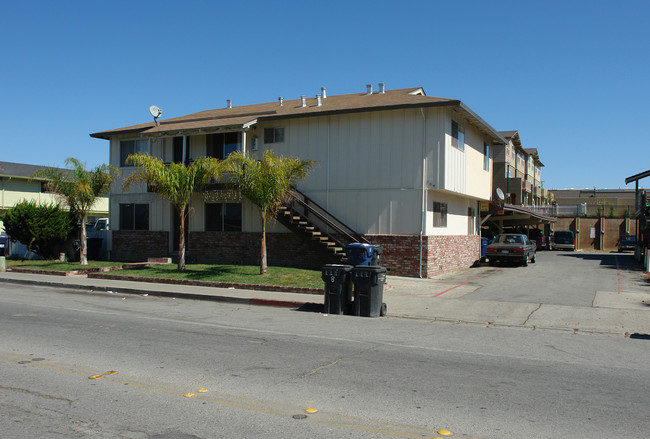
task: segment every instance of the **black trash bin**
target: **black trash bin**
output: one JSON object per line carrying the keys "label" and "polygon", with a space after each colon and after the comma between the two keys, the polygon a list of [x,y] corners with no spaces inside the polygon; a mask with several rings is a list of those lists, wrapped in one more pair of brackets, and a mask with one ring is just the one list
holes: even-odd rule
{"label": "black trash bin", "polygon": [[354,267],[349,265],[329,264],[322,267],[322,279],[325,284],[324,313],[331,314],[352,314],[352,278],[351,274]]}
{"label": "black trash bin", "polygon": [[386,315],[386,306],[383,302],[383,290],[386,279],[386,268],[378,266],[355,266],[352,272],[352,279],[354,286],[354,311],[356,316],[373,317],[377,317]]}

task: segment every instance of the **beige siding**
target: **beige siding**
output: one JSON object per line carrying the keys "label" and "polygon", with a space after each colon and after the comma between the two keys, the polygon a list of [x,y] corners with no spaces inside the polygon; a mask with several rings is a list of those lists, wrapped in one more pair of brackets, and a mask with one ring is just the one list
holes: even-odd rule
{"label": "beige siding", "polygon": [[410,234],[419,232],[422,188],[423,120],[419,110],[395,110],[286,120],[281,122],[262,124],[257,130],[262,137],[264,127],[281,126],[285,127],[285,142],[260,146],[260,152],[266,148],[271,148],[278,154],[314,160],[318,163],[307,179],[300,185],[300,189],[333,214],[361,233],[384,234]]}
{"label": "beige siding", "polygon": [[[476,201],[450,192],[442,191],[428,191],[427,198],[427,207],[425,229],[425,235],[468,235],[468,208],[473,207],[476,214],[477,206]],[[433,203],[435,202],[447,203],[447,227],[433,227]]]}
{"label": "beige siding", "polygon": [[[467,207],[477,199],[489,199],[491,192],[491,172],[483,170],[483,137],[470,125],[458,119],[465,129],[465,152],[450,146],[451,119],[457,114],[446,108],[416,108],[331,115],[268,121],[253,126],[246,134],[246,148],[253,157],[260,157],[265,148],[273,149],[276,155],[292,156],[315,161],[315,167],[299,188],[315,201],[358,232],[373,234],[419,234],[421,226],[423,189],[444,190],[445,196],[456,195],[450,215],[454,217],[444,234],[467,234]],[[128,200],[141,199],[151,203],[151,230],[169,230],[169,210],[155,194],[147,194],[145,185],[134,185],[129,191]],[[173,153],[172,138],[152,140],[150,153],[170,162]],[[244,202],[243,215],[243,231],[261,231],[256,207]],[[264,144],[264,128],[283,127],[285,131],[284,142]],[[195,200],[190,230],[203,230],[203,200]],[[198,135],[191,138],[191,159],[206,155],[205,135]],[[119,166],[119,138],[111,139],[111,163]],[[111,192],[117,199],[125,200],[119,182]],[[280,224],[270,226],[273,231],[287,231]],[[257,139],[257,150],[251,150],[251,139]],[[125,175],[132,171],[128,168],[121,168]],[[116,210],[117,201],[110,204]],[[118,218],[110,218],[117,225]]]}
{"label": "beige siding", "polygon": [[[445,155],[444,159],[445,173],[444,185],[441,189],[458,193],[460,195],[466,195],[478,199],[489,200],[491,195],[491,171],[484,170],[484,143],[492,143],[471,125],[461,118],[450,114],[446,129]],[[465,143],[463,151],[453,146],[451,140],[451,123],[452,119],[461,124],[465,131],[464,138]]]}

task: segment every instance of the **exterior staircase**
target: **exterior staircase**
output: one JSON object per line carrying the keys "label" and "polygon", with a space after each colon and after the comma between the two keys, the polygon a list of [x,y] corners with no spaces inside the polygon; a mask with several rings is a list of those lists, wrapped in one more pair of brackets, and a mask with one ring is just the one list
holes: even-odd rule
{"label": "exterior staircase", "polygon": [[294,189],[284,204],[280,206],[277,218],[279,222],[290,230],[306,239],[314,241],[343,262],[347,261],[345,253],[345,245],[357,242],[365,244],[370,242],[354,231],[300,191]]}

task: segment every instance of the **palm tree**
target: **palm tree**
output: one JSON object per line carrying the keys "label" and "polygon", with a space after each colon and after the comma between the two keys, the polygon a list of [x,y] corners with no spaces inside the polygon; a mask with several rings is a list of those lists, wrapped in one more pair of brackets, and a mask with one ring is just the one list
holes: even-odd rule
{"label": "palm tree", "polygon": [[106,195],[112,184],[119,174],[118,169],[110,165],[104,164],[97,166],[91,170],[87,170],[85,164],[74,158],[68,158],[65,163],[71,169],[67,171],[54,168],[46,168],[35,173],[34,177],[44,177],[50,180],[47,185],[51,191],[57,194],[68,207],[75,219],[81,224],[80,257],[81,265],[87,265],[87,245],[85,224],[87,216],[99,196]]}
{"label": "palm tree", "polygon": [[314,162],[310,160],[304,160],[293,158],[276,157],[272,150],[266,150],[258,162],[243,152],[233,152],[225,160],[224,167],[231,184],[240,190],[243,195],[260,208],[260,215],[262,223],[261,258],[260,274],[267,273],[266,224],[269,220],[277,217],[277,213],[280,206],[286,198],[293,186],[306,177]]}
{"label": "palm tree", "polygon": [[212,178],[218,178],[221,172],[221,164],[216,158],[204,157],[199,158],[189,165],[185,165],[181,163],[171,163],[167,165],[160,159],[146,154],[138,153],[127,157],[127,164],[136,165],[139,169],[125,179],[123,185],[126,190],[134,181],[143,181],[163,198],[169,201],[175,209],[179,216],[179,248],[178,271],[185,270],[185,222],[190,210],[190,203],[193,193],[200,192]]}

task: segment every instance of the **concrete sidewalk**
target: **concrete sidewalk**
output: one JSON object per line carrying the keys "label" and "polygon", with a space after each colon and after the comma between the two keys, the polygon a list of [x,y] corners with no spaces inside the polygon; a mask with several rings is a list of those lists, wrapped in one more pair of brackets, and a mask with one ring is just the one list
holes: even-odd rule
{"label": "concrete sidewalk", "polygon": [[[587,333],[620,335],[645,338],[650,332],[650,294],[619,294],[608,292],[598,292],[593,307],[564,306],[536,303],[469,300],[456,298],[476,287],[466,282],[455,284],[455,280],[442,277],[431,279],[418,279],[389,276],[385,287],[383,300],[387,305],[389,317],[420,319],[445,322],[538,329],[548,329]],[[318,310],[322,310],[323,295],[226,288],[93,278],[84,275],[74,276],[63,276],[9,272],[0,272],[0,282],[4,282],[98,291],[109,291],[126,294],[146,294],[159,296],[242,304],[278,306]]]}

